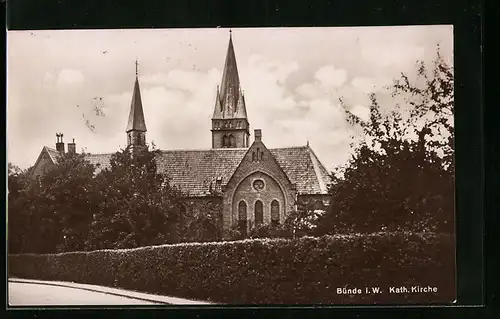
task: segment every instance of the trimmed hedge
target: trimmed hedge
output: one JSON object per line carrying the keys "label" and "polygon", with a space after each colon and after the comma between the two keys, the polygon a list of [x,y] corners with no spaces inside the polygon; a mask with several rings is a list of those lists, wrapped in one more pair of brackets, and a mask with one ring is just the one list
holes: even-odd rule
{"label": "trimmed hedge", "polygon": [[[150,293],[232,304],[301,304],[430,303],[447,303],[455,300],[455,276],[454,237],[447,235],[390,234],[373,234],[371,235],[325,236],[318,238],[306,237],[294,240],[280,239],[258,239],[228,242],[177,244],[122,250],[106,250],[45,255],[9,255],[8,260],[9,276],[45,280],[70,281],[128,289]],[[414,286],[437,286],[438,293],[388,294],[389,287]],[[385,293],[345,295],[337,293],[337,288],[352,288],[380,287]]]}

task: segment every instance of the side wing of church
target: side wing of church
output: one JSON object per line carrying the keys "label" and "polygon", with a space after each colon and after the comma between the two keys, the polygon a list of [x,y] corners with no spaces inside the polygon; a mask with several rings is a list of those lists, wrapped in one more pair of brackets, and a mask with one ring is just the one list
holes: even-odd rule
{"label": "side wing of church", "polygon": [[[265,146],[262,130],[254,129],[254,140],[250,145],[250,128],[243,91],[240,86],[240,82],[232,38],[231,34],[230,36],[221,85],[217,87],[217,91],[212,120],[212,148],[203,150],[163,150],[157,158],[158,170],[164,173],[170,178],[170,182],[181,191],[186,200],[205,200],[216,201],[222,206],[223,226],[227,228],[237,225],[248,230],[251,225],[283,223],[288,212],[294,209],[297,202],[312,200],[322,207],[328,203],[328,185],[331,179],[328,172],[309,145],[303,146],[269,149]],[[146,126],[137,71],[128,122],[126,130],[128,148],[146,147]],[[63,134],[58,134],[56,149],[44,147],[33,169],[34,176],[39,175],[57,163],[57,157],[64,152]],[[89,154],[86,159],[97,167],[98,171],[110,167],[111,154]],[[75,151],[75,143],[68,143],[68,152]]]}

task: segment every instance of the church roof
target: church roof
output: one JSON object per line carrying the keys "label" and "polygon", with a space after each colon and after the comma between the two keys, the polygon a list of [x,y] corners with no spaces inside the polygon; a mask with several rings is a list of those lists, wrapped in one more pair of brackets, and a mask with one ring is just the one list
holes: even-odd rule
{"label": "church roof", "polygon": [[[171,184],[176,186],[187,196],[199,197],[209,195],[211,190],[217,190],[217,180],[220,179],[220,185],[226,185],[248,150],[247,148],[222,148],[220,149],[194,150],[172,150],[162,151],[157,160],[158,170],[165,173],[169,176]],[[326,194],[329,181],[329,176],[328,172],[318,159],[310,147],[305,146],[301,147],[293,147],[269,149],[292,183],[296,184],[297,191],[301,194]],[[92,164],[97,165],[97,171],[110,167],[110,159],[112,154],[89,154],[85,156]]]}
{"label": "church roof", "polygon": [[85,159],[88,161],[92,164],[96,166],[96,171],[98,172],[105,169],[111,169],[110,160],[113,153],[109,153],[107,154],[85,154]]}
{"label": "church roof", "polygon": [[[97,172],[104,169],[109,168],[110,168],[110,161],[111,155],[114,153],[98,154],[90,154],[86,153],[84,158],[92,164],[97,166]],[[55,149],[45,146],[44,149],[46,150],[54,164],[57,164],[59,157],[60,159],[61,153],[59,152]]]}
{"label": "church roof", "polygon": [[318,159],[312,149],[308,146],[304,146],[302,147],[294,147],[270,149],[271,152],[292,183],[296,183],[297,191],[302,194],[324,194],[329,190],[327,189],[330,179],[328,171]]}
{"label": "church roof", "polygon": [[144,132],[147,131],[144,116],[142,103],[139,84],[137,76],[136,76],[130,110],[128,124],[126,129],[126,133],[132,130],[140,131]]}

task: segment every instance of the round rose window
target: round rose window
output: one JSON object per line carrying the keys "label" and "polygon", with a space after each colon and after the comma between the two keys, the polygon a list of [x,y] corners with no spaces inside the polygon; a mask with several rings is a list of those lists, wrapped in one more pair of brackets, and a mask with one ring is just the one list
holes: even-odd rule
{"label": "round rose window", "polygon": [[253,186],[255,190],[259,191],[263,189],[264,187],[264,182],[262,180],[258,179],[253,182]]}

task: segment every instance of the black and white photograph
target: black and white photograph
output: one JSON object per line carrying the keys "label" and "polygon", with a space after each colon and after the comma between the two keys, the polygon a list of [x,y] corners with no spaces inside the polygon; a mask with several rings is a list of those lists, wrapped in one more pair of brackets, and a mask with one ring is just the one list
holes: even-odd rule
{"label": "black and white photograph", "polygon": [[209,305],[452,305],[456,300],[453,25],[411,25],[364,27],[115,29],[7,31],[7,125],[8,201],[7,205],[8,299],[9,306]]}

